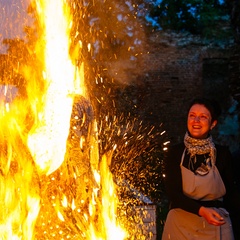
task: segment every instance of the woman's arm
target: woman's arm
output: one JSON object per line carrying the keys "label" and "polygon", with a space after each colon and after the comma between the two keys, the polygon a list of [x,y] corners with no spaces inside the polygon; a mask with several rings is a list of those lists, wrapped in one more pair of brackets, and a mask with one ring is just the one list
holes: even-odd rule
{"label": "woman's arm", "polygon": [[184,150],[184,146],[183,144],[179,144],[170,148],[167,154],[167,156],[165,160],[165,170],[166,172],[165,183],[167,194],[169,198],[171,206],[169,207],[174,208],[180,208],[184,210],[198,215],[201,204],[197,201],[190,198],[184,195],[182,188],[182,179],[180,165],[182,154]]}
{"label": "woman's arm", "polygon": [[228,148],[221,146],[217,146],[217,161],[216,165],[221,175],[226,188],[226,194],[224,197],[224,201],[227,207],[231,210],[238,213],[240,216],[240,193],[234,180],[233,163],[232,155],[231,154]]}

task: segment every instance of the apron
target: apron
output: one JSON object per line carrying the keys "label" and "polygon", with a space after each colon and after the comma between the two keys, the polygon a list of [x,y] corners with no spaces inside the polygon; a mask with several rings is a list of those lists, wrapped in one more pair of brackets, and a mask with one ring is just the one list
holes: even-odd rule
{"label": "apron", "polygon": [[[208,223],[204,218],[192,213],[186,211],[179,208],[171,209],[168,213],[162,237],[162,240],[234,240],[231,222],[228,212],[223,208],[215,208],[224,219],[226,223],[220,226],[215,226]],[[182,181],[183,191],[185,195],[191,198],[202,201],[211,200],[221,199],[226,192],[225,187],[219,172],[215,165],[212,166],[207,175],[202,176],[194,173],[190,170],[182,166],[183,161],[185,154],[186,148],[183,153],[180,166],[182,175]]]}
{"label": "apron", "polygon": [[225,186],[223,182],[219,172],[216,166],[215,166],[213,162],[208,174],[203,176],[198,174],[196,174],[182,165],[184,158],[186,149],[185,149],[182,155],[181,163],[180,165],[182,176],[182,181],[183,191],[185,195],[193,199],[198,200],[206,201],[207,200],[215,200],[221,198],[225,195],[226,191]]}

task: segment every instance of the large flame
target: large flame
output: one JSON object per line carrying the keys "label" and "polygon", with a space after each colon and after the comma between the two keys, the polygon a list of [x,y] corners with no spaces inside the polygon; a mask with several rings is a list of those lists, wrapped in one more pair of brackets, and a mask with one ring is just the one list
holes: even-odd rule
{"label": "large flame", "polygon": [[72,108],[74,94],[79,93],[83,93],[82,89],[76,85],[77,80],[76,77],[76,68],[72,63],[69,53],[69,34],[71,25],[71,16],[67,4],[62,0],[58,1],[50,0],[46,1],[40,0],[36,2],[37,11],[42,24],[42,26],[45,31],[40,40],[41,51],[44,51],[44,61],[45,65],[43,71],[42,76],[45,82],[47,92],[43,93],[44,103],[43,109],[38,114],[38,120],[29,135],[28,144],[35,161],[43,173],[50,174],[60,166],[64,159],[64,155],[66,150],[66,140],[68,136],[70,119]]}
{"label": "large flame", "polygon": [[[32,239],[36,220],[40,207],[39,184],[39,180],[36,173],[36,169],[31,155],[27,147],[27,141],[25,121],[27,110],[25,102],[16,99],[12,104],[5,99],[1,99],[2,101],[0,107],[1,114],[0,115],[0,144],[1,148],[0,157],[0,209],[1,214],[0,219],[0,239]],[[12,90],[5,86],[4,97]]]}
{"label": "large flame", "polygon": [[95,178],[99,185],[102,189],[101,193],[100,212],[96,212],[96,208],[100,206],[95,206],[97,202],[96,201],[96,195],[95,195],[98,191],[94,192],[92,201],[90,205],[91,209],[90,214],[91,219],[94,219],[98,213],[99,228],[97,230],[94,225],[94,221],[92,221],[89,228],[88,239],[91,240],[102,240],[109,239],[122,240],[127,237],[127,233],[120,224],[117,220],[117,214],[118,200],[114,183],[113,178],[111,173],[108,169],[108,164],[112,157],[112,153],[103,155],[100,166],[100,175],[95,171]]}
{"label": "large flame", "polygon": [[[107,162],[111,161],[111,155],[102,157],[100,162],[98,151],[96,136],[90,136],[89,157],[90,170],[93,177],[92,181],[81,176],[81,165],[79,159],[82,155],[74,154],[74,159],[66,159],[68,155],[68,141],[75,100],[75,96],[83,96],[82,104],[88,104],[87,94],[84,87],[83,70],[83,64],[79,70],[69,54],[70,33],[72,21],[71,12],[66,0],[35,0],[34,3],[43,32],[37,42],[35,52],[41,64],[41,74],[31,74],[35,72],[28,68],[23,69],[27,82],[27,99],[14,102],[14,106],[10,112],[8,106],[2,106],[0,110],[4,113],[1,118],[0,139],[1,147],[6,150],[1,154],[1,161],[5,164],[1,164],[1,202],[0,235],[1,239],[31,239],[35,237],[56,239],[56,232],[62,237],[61,239],[78,236],[78,239],[124,239],[126,234],[117,220],[117,206],[118,202],[113,181]],[[84,143],[84,138],[79,137],[78,147],[82,150]],[[96,121],[92,120],[92,127],[97,131]],[[84,112],[82,122],[88,123]],[[91,194],[91,201],[87,201],[87,194]],[[74,125],[73,130],[77,132],[79,126]],[[32,121],[26,126],[26,118]],[[85,186],[91,182],[90,188]],[[79,121],[79,115],[74,120]],[[101,161],[100,169],[97,168]],[[77,189],[83,188],[82,192]],[[27,112],[31,108],[31,113]],[[79,230],[80,234],[76,234]]]}

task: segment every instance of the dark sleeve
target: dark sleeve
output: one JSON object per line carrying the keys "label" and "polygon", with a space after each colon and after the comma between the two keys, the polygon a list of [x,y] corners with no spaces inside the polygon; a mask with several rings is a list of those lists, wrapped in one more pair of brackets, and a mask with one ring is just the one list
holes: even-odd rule
{"label": "dark sleeve", "polygon": [[165,174],[166,172],[165,180],[166,192],[168,196],[170,203],[170,208],[180,208],[184,210],[198,215],[199,210],[201,206],[200,202],[192,199],[184,195],[183,191],[182,190],[182,179],[180,165],[182,154],[184,150],[184,146],[183,144],[179,144],[170,148],[167,154],[165,161]]}
{"label": "dark sleeve", "polygon": [[227,148],[223,147],[219,147],[219,152],[217,160],[218,162],[218,158],[220,159],[219,164],[219,166],[220,172],[226,188],[226,194],[224,197],[224,202],[225,208],[229,211],[232,222],[235,239],[240,239],[240,230],[239,226],[240,220],[240,192],[238,187],[234,178],[233,160],[232,156],[230,152]]}
{"label": "dark sleeve", "polygon": [[224,196],[224,200],[228,207],[229,209],[234,208],[234,210],[238,212],[239,216],[240,214],[240,193],[235,180],[234,177],[233,164],[233,160],[232,155],[227,147],[218,146],[217,149],[217,164],[216,164],[220,173],[226,188],[226,195]]}

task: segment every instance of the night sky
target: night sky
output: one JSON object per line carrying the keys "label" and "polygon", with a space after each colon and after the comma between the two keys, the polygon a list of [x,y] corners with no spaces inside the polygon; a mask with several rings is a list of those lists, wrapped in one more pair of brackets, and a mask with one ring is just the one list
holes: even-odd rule
{"label": "night sky", "polygon": [[30,25],[31,25],[30,16],[28,16],[26,12],[29,4],[30,0],[0,0],[0,53],[4,53],[5,51],[4,47],[2,44],[3,39],[8,38],[13,38],[18,37],[23,38],[24,36],[23,30],[23,26]]}

